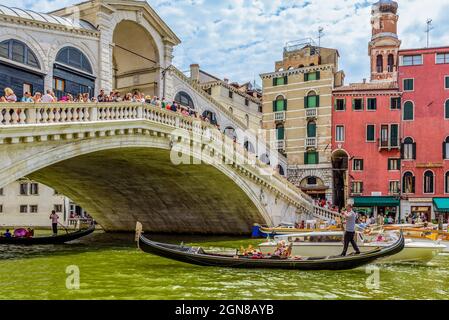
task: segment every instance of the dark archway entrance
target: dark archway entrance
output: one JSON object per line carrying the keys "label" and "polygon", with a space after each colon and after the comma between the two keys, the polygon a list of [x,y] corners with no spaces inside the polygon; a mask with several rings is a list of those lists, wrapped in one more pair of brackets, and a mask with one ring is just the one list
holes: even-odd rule
{"label": "dark archway entrance", "polygon": [[343,150],[338,150],[333,153],[332,158],[333,173],[334,191],[333,189],[334,197],[334,204],[340,208],[342,208],[346,205],[348,185],[347,187],[347,178],[349,158],[348,154]]}

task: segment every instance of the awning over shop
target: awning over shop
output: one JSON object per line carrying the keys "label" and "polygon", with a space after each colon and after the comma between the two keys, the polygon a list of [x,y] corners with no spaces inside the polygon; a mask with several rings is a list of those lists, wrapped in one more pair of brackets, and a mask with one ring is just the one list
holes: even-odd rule
{"label": "awning over shop", "polygon": [[372,197],[354,197],[354,206],[357,207],[395,207],[400,205],[400,201],[397,197],[392,197],[370,196]]}
{"label": "awning over shop", "polygon": [[433,202],[435,206],[435,211],[440,212],[444,212],[449,213],[449,198],[435,198],[434,197]]}

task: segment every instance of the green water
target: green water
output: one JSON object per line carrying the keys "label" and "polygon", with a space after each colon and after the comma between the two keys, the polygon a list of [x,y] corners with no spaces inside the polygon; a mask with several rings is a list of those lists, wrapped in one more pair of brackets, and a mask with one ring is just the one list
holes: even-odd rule
{"label": "green water", "polygon": [[[150,255],[137,250],[132,242],[133,235],[112,235],[97,233],[81,241],[69,245],[57,246],[22,247],[0,246],[0,271],[1,299],[274,299],[449,299],[449,255],[440,256],[427,265],[380,265],[380,288],[369,290],[366,285],[367,275],[365,268],[348,271],[328,271],[312,272],[269,270],[242,270],[191,266]],[[206,248],[237,248],[242,245],[257,244],[260,240],[248,240],[225,238],[203,238],[181,237],[188,242],[201,245]],[[78,266],[80,273],[80,290],[70,290],[66,288],[66,268],[72,265]],[[158,237],[158,240],[180,242],[182,238]]]}

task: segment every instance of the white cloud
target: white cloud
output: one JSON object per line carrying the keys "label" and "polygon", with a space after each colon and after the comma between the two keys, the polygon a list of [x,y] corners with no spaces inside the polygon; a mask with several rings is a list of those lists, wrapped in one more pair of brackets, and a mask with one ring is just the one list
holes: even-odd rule
{"label": "white cloud", "polygon": [[[369,76],[369,62],[367,48],[371,33],[370,22],[371,1],[365,0],[170,0],[147,0],[150,4],[181,39],[183,43],[175,50],[175,64],[183,70],[187,70],[190,63],[199,63],[202,68],[221,77],[226,77],[240,82],[255,79],[259,81],[259,73],[274,71],[274,62],[282,58],[283,45],[288,41],[317,36],[318,26],[325,27],[325,36],[322,41],[323,46],[337,48],[341,56],[340,68],[344,69],[349,82],[359,81]],[[403,43],[403,48],[420,47],[425,46],[425,23],[427,18],[433,18],[434,26],[431,44],[435,46],[449,45],[449,33],[445,32],[449,25],[445,18],[444,12],[448,12],[449,0],[434,0],[430,6],[425,0],[399,0],[399,35]],[[73,0],[1,0],[2,4],[32,9],[43,12],[54,10],[78,2]]]}

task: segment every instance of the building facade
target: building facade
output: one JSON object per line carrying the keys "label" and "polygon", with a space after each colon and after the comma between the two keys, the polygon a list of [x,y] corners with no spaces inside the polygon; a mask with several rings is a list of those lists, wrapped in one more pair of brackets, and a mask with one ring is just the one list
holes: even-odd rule
{"label": "building facade", "polygon": [[275,72],[262,74],[263,86],[263,128],[267,135],[266,139],[277,149],[286,156],[288,165],[287,174],[288,179],[312,197],[332,201],[333,197],[333,188],[331,154],[331,144],[332,90],[343,83],[344,74],[338,71],[338,63],[339,55],[337,50],[319,47],[311,41],[302,41],[287,45],[284,50],[283,60],[275,63]]}

